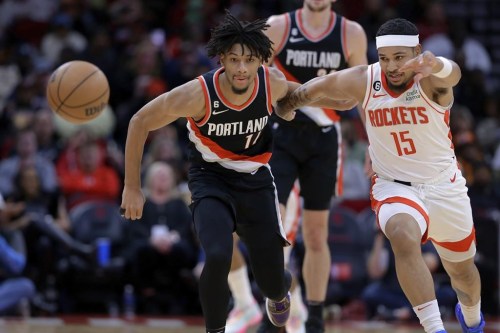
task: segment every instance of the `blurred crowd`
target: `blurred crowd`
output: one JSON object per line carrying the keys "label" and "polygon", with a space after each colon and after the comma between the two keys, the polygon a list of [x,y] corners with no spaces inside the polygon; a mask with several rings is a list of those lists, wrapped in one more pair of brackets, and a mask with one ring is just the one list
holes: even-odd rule
{"label": "blurred crowd", "polygon": [[[204,46],[211,29],[222,17],[226,8],[243,20],[253,20],[301,7],[302,1],[267,0],[0,0],[0,315],[51,315],[80,312],[104,312],[117,315],[122,309],[122,292],[125,286],[132,286],[137,298],[136,311],[147,314],[199,314],[197,279],[202,256],[192,230],[186,181],[188,142],[184,119],[151,133],[147,141],[143,163],[143,183],[147,199],[142,220],[134,223],[121,220],[118,211],[122,186],[124,159],[123,154],[129,119],[140,107],[153,98],[217,66],[217,60],[207,58]],[[468,185],[475,219],[479,253],[478,263],[484,282],[483,308],[486,313],[496,313],[498,306],[498,252],[500,213],[500,80],[493,69],[492,50],[483,45],[484,35],[461,16],[446,15],[455,1],[421,0],[377,0],[351,1],[339,0],[334,5],[335,10],[362,24],[369,38],[369,62],[377,61],[374,37],[379,25],[389,18],[400,16],[418,23],[423,48],[454,60],[461,66],[463,78],[456,89],[451,125],[454,146]],[[84,125],[73,125],[55,116],[48,107],[45,95],[46,82],[51,72],[61,64],[75,59],[92,62],[106,74],[111,88],[110,104],[99,118]],[[363,171],[367,141],[358,113],[354,110],[342,115],[344,146],[344,197],[334,204],[360,215],[369,207],[369,181]],[[385,245],[373,234],[366,249],[363,285],[349,299],[363,299],[372,316],[385,314],[374,300],[372,283],[382,278],[367,267],[372,251]],[[98,241],[104,238],[110,242],[109,258],[102,259]],[[364,229],[373,230],[372,220],[364,225]],[[333,296],[331,304],[342,302]]]}

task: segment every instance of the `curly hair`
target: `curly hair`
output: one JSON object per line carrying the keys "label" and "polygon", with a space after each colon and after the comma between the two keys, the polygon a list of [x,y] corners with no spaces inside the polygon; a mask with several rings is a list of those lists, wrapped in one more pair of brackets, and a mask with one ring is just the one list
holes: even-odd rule
{"label": "curly hair", "polygon": [[419,33],[417,27],[411,22],[405,19],[401,18],[396,18],[388,21],[381,25],[377,32],[376,36],[393,35],[418,35]]}
{"label": "curly hair", "polygon": [[272,55],[272,41],[262,32],[269,27],[265,19],[259,19],[252,22],[240,21],[233,16],[227,9],[226,15],[222,23],[211,31],[211,36],[206,47],[208,56],[213,57],[223,54],[229,51],[233,45],[238,44],[247,46],[251,52],[251,56],[257,57],[266,63]]}

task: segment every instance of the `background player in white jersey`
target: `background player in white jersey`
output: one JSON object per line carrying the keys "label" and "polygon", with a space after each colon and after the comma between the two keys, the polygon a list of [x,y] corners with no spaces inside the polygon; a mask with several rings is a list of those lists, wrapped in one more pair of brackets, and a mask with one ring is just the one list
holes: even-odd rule
{"label": "background player in white jersey", "polygon": [[[328,219],[332,195],[340,195],[342,191],[342,175],[340,119],[334,110],[309,107],[305,107],[298,111],[298,116],[291,122],[282,122],[277,118],[273,124],[274,134],[277,139],[273,147],[273,156],[270,163],[275,177],[282,214],[295,180],[299,178],[303,206],[302,232],[305,248],[305,256],[302,270],[305,284],[308,313],[306,328],[307,333],[324,332],[323,313],[323,305],[326,295],[331,265],[330,250],[328,244]],[[274,53],[272,59],[273,65],[281,70],[289,81],[303,83],[315,77],[346,68],[367,63],[367,43],[365,33],[360,25],[343,17],[331,9],[331,4],[337,0],[304,0],[302,8],[282,14],[271,16],[268,20],[269,28],[266,33],[273,43]],[[238,305],[238,299],[247,288],[242,288],[249,283],[240,279],[245,279],[245,268],[240,256],[233,260],[233,270],[229,276],[230,285]],[[239,332],[246,327],[245,318],[257,318],[258,307],[254,304],[247,307],[248,315],[241,314],[246,309],[236,309],[229,315],[227,328],[229,332]],[[302,302],[300,290],[296,288],[292,294],[292,318],[302,317],[301,307],[295,306]],[[303,322],[297,327],[290,326],[298,320],[291,320],[286,330],[292,333],[305,331]],[[259,327],[259,333],[276,330],[265,321],[268,327]]]}
{"label": "background player in white jersey", "polygon": [[464,332],[482,332],[485,322],[480,310],[481,281],[479,273],[474,263],[475,248],[475,235],[470,204],[464,179],[457,165],[450,133],[450,111],[453,101],[453,88],[459,81],[461,73],[457,64],[445,58],[437,57],[429,51],[422,52],[417,29],[413,23],[403,19],[393,19],[383,24],[378,30],[376,40],[379,62],[369,66],[359,66],[311,80],[296,90],[278,106],[277,114],[292,115],[294,109],[324,96],[343,99],[350,98],[363,103],[366,119],[365,125],[370,145],[369,150],[374,172],[371,191],[372,207],[376,213],[380,228],[389,239],[395,255],[398,280],[426,332],[445,332],[434,292],[432,277],[422,258],[420,243],[431,240],[438,252],[458,297],[458,302],[455,313]]}

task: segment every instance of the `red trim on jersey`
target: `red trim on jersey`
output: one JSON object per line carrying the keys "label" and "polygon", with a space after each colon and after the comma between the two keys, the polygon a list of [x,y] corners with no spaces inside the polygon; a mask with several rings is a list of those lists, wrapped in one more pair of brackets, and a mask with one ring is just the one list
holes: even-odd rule
{"label": "red trim on jersey", "polygon": [[322,108],[322,109],[327,117],[334,122],[336,122],[340,121],[340,117],[336,111],[334,109]]}
{"label": "red trim on jersey", "polygon": [[452,137],[452,133],[450,127],[450,110],[447,110],[445,111],[444,120],[449,129],[448,136],[449,139],[451,143],[451,148],[454,149],[454,146]]}
{"label": "red trim on jersey", "polygon": [[[429,217],[423,208],[415,202],[407,198],[396,196],[387,198],[382,201],[378,201],[371,196],[372,205],[372,209],[376,212],[377,218],[377,223],[380,227],[378,216],[380,208],[384,204],[396,203],[400,203],[411,207],[417,210],[424,218],[426,222],[427,228],[424,234],[421,239],[421,243],[425,243],[428,239],[428,229],[430,221]],[[405,186],[407,185],[402,185]]]}
{"label": "red trim on jersey", "polygon": [[350,54],[348,49],[347,46],[347,35],[346,37],[347,32],[346,30],[347,20],[344,18],[342,18],[341,30],[341,43],[343,51],[344,57],[348,63],[349,58]]}
{"label": "red trim on jersey", "polygon": [[201,85],[204,96],[205,104],[205,115],[200,121],[196,121],[193,119],[197,125],[198,126],[202,126],[207,122],[210,117],[211,113],[211,109],[210,107],[211,103],[210,98],[208,92],[208,87],[207,89],[206,83],[203,77],[201,75],[197,78]]}
{"label": "red trim on jersey", "polygon": [[405,88],[405,90],[400,93],[397,93],[391,90],[388,85],[387,80],[385,73],[381,70],[380,71],[381,81],[384,88],[388,93],[391,97],[396,98],[403,94],[405,92],[412,86],[414,82],[412,78],[407,84]]}
{"label": "red trim on jersey", "polygon": [[291,13],[288,13],[284,15],[285,17],[285,25],[286,23],[285,29],[285,33],[284,33],[278,46],[274,52],[274,56],[278,55],[283,49],[283,48],[286,43],[286,39],[287,40],[290,34],[291,21],[290,14]]}
{"label": "red trim on jersey", "polygon": [[296,19],[298,26],[298,27],[303,35],[309,40],[313,42],[317,42],[321,40],[323,38],[331,33],[336,22],[337,17],[336,13],[332,11],[331,14],[330,19],[330,23],[326,30],[318,36],[316,37],[311,36],[306,30],[303,24],[302,19],[301,12],[302,14],[302,9],[298,9],[296,12]]}
{"label": "red trim on jersey", "polygon": [[295,83],[300,83],[300,81],[296,78],[288,71],[287,71],[281,63],[278,58],[275,58],[274,63],[274,64],[285,76],[288,81],[297,82]]}
{"label": "red trim on jersey", "polygon": [[219,84],[219,77],[222,72],[223,72],[223,68],[219,68],[221,69],[217,70],[214,76],[214,84],[217,94],[224,104],[234,110],[239,111],[243,110],[246,107],[253,102],[257,94],[259,85],[258,74],[254,79],[254,86],[252,94],[247,101],[243,104],[238,106],[238,105],[233,104],[228,100],[227,100],[223,94]]}
{"label": "red trim on jersey", "polygon": [[[336,181],[336,196],[342,196],[343,194],[343,176],[344,158],[343,153],[344,155],[343,142],[339,142],[341,143],[338,146],[338,167]],[[340,128],[337,128],[337,132],[338,130]]]}
{"label": "red trim on jersey", "polygon": [[229,159],[235,161],[250,161],[259,163],[263,164],[267,164],[271,158],[272,152],[267,152],[259,155],[253,156],[249,156],[236,154],[221,147],[211,139],[203,135],[196,124],[192,118],[187,118],[195,135],[202,143],[206,147],[212,152],[222,159]]}
{"label": "red trim on jersey", "polygon": [[440,246],[452,251],[457,252],[465,252],[469,250],[472,243],[476,239],[475,236],[475,229],[473,226],[471,233],[464,239],[459,241],[453,242],[440,242],[435,240],[431,238],[434,243],[440,245]]}
{"label": "red trim on jersey", "polygon": [[268,111],[269,115],[271,115],[273,111],[271,96],[271,89],[270,80],[269,69],[267,66],[263,66],[264,70],[264,74],[266,85],[266,98]]}
{"label": "red trim on jersey", "polygon": [[373,72],[373,65],[370,65],[370,88],[366,102],[364,106],[363,105],[363,110],[366,110],[367,105],[371,97],[373,86],[374,75]]}

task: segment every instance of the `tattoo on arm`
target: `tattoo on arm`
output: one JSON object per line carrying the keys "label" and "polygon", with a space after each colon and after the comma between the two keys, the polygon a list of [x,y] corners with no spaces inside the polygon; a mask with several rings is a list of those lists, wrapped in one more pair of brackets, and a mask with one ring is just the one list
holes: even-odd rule
{"label": "tattoo on arm", "polygon": [[298,108],[308,104],[314,100],[309,95],[306,87],[302,86],[297,89],[291,93],[286,96],[283,100],[279,101],[279,105],[284,109],[289,110],[294,110]]}

